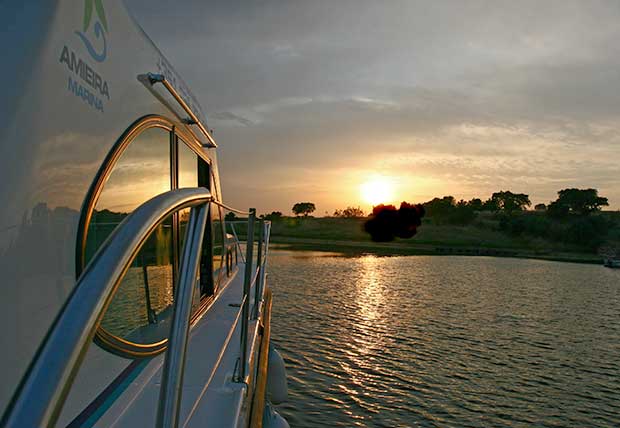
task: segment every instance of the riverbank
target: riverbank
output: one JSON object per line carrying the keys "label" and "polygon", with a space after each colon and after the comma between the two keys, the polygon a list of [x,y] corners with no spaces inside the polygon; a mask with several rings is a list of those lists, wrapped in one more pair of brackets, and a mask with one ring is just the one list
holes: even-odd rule
{"label": "riverbank", "polygon": [[461,255],[523,258],[594,264],[602,264],[601,258],[596,254],[586,252],[579,248],[535,238],[512,237],[499,231],[479,226],[470,226],[434,225],[429,222],[424,223],[415,237],[407,240],[398,239],[392,242],[384,243],[373,242],[363,230],[364,219],[318,218],[285,218],[273,222],[271,241],[280,248],[294,250],[307,250],[337,252],[347,255],[374,254],[383,255]]}
{"label": "riverbank", "polygon": [[590,264],[602,264],[601,258],[595,255],[580,253],[561,253],[539,254],[511,249],[501,249],[493,250],[477,248],[462,248],[436,247],[421,245],[406,245],[358,242],[352,241],[338,241],[328,240],[275,237],[271,240],[273,248],[288,250],[334,252],[349,256],[372,254],[383,256],[412,255],[433,255],[438,256],[457,255],[501,257],[507,257]]}

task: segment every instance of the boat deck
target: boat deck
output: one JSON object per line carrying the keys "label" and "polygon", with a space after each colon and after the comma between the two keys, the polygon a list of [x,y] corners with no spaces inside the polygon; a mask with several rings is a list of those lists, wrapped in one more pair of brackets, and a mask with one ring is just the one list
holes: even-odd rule
{"label": "boat deck", "polygon": [[[244,399],[248,388],[247,384],[233,379],[240,354],[241,306],[243,295],[243,272],[246,264],[240,262],[229,281],[224,283],[216,297],[190,330],[182,391],[179,425],[185,427],[203,427],[207,421],[213,426],[230,426],[246,422],[244,418],[248,413],[243,407],[248,401]],[[82,413],[79,421],[73,418],[81,427],[98,426],[121,427],[154,426],[157,418],[156,412],[159,396],[165,353],[133,365],[133,380],[120,386],[105,400],[87,414]],[[259,346],[260,340],[256,340],[259,333],[259,321],[250,319],[248,330],[248,358],[255,354],[255,346]],[[254,286],[250,294],[250,309],[254,306]]]}

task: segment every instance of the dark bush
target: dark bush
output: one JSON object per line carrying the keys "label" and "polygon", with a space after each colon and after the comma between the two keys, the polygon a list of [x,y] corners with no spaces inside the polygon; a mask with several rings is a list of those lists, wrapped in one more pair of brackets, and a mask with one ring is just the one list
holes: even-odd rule
{"label": "dark bush", "polygon": [[551,225],[551,221],[547,217],[530,213],[523,213],[525,214],[507,215],[501,215],[499,222],[499,228],[503,231],[516,236],[526,234],[538,237],[547,237]]}
{"label": "dark bush", "polygon": [[371,218],[364,223],[364,230],[371,235],[371,239],[376,242],[388,242],[393,240],[397,237],[402,238],[411,238],[417,233],[417,229],[421,224],[421,220],[425,214],[425,210],[423,206],[410,204],[406,202],[402,202],[398,210],[392,205],[381,205],[373,208],[373,212]]}

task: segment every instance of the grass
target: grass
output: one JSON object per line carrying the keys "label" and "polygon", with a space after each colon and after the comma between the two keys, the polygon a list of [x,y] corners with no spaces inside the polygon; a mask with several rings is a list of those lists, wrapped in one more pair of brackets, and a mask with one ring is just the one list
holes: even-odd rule
{"label": "grass", "polygon": [[[385,255],[424,254],[459,254],[505,256],[591,263],[600,263],[601,259],[596,254],[588,253],[577,247],[533,237],[514,237],[497,230],[491,219],[483,218],[470,226],[436,225],[426,218],[413,239],[398,239],[389,243],[378,243],[371,241],[368,234],[363,230],[364,218],[298,218],[286,217],[272,223],[271,241],[290,249],[299,249],[333,251],[350,254],[371,253]],[[241,237],[245,237],[245,229],[238,224],[237,229]]]}

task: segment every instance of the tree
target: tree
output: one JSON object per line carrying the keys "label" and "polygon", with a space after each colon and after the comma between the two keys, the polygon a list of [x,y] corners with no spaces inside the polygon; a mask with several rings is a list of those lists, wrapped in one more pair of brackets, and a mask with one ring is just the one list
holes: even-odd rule
{"label": "tree", "polygon": [[467,203],[469,207],[476,211],[482,211],[483,209],[483,203],[481,199],[477,198],[473,198]]}
{"label": "tree", "polygon": [[569,207],[566,205],[561,203],[556,200],[550,203],[547,207],[547,216],[558,219],[568,216],[569,212]]}
{"label": "tree", "polygon": [[[453,196],[445,196],[442,198],[436,198],[423,204],[424,207],[429,217],[432,217],[435,224],[450,224],[465,225],[470,223],[475,219],[476,215],[475,210],[469,202],[461,200],[457,203]],[[482,202],[478,200],[481,206]]]}
{"label": "tree", "polygon": [[614,224],[602,216],[573,216],[568,222],[563,238],[567,242],[572,243],[594,250],[604,242],[609,230]]}
{"label": "tree", "polygon": [[451,224],[464,225],[470,224],[476,218],[476,214],[475,209],[471,204],[461,199],[456,205],[453,211],[449,217],[449,221]]}
{"label": "tree", "polygon": [[293,213],[298,216],[301,215],[308,216],[308,215],[316,210],[315,204],[310,202],[299,202],[301,203],[296,203],[292,208]]}
{"label": "tree", "polygon": [[547,207],[546,204],[542,203],[538,203],[540,204],[536,204],[534,208],[537,211],[546,211]]}
{"label": "tree", "polygon": [[428,216],[433,218],[433,221],[437,224],[447,223],[450,215],[454,209],[456,204],[454,196],[445,196],[442,198],[435,198],[430,201],[424,203],[423,205]]}
{"label": "tree", "polygon": [[537,237],[547,237],[551,229],[552,223],[550,219],[545,216],[535,215],[516,215],[512,216],[506,215],[500,216],[499,226],[500,230],[504,231],[516,236],[526,234]]}
{"label": "tree", "polygon": [[500,210],[500,208],[498,205],[497,201],[493,199],[488,199],[483,203],[482,208],[483,211],[487,211],[496,212]]}
{"label": "tree", "polygon": [[550,204],[549,209],[553,204],[553,214],[560,216],[566,215],[570,213],[580,215],[587,215],[593,212],[601,211],[600,210],[602,206],[608,206],[608,199],[603,197],[599,197],[597,189],[585,189],[569,188],[558,191],[558,199]]}
{"label": "tree", "polygon": [[380,205],[373,206],[372,215],[375,216],[382,212],[386,210],[389,211],[396,211],[396,207],[394,205],[388,204],[389,205],[382,204],[378,204]]}
{"label": "tree", "polygon": [[499,209],[509,214],[516,211],[520,211],[524,210],[526,206],[530,206],[531,202],[529,199],[529,195],[525,194],[517,193],[513,193],[509,191],[502,191],[493,193],[491,200],[495,201],[496,204]]}
{"label": "tree", "polygon": [[376,242],[386,242],[394,240],[396,237],[405,239],[413,237],[417,233],[417,229],[421,224],[421,219],[425,214],[425,210],[423,206],[410,204],[406,202],[402,202],[398,211],[394,205],[380,205],[373,207],[373,212],[370,218],[364,223],[364,230],[371,235],[371,239]]}
{"label": "tree", "polygon": [[359,207],[352,207],[350,206],[343,210],[335,210],[334,214],[333,215],[334,217],[351,218],[355,218],[364,217],[365,215],[364,211],[358,206]]}
{"label": "tree", "polygon": [[273,221],[277,221],[281,219],[283,215],[282,212],[276,211],[274,211],[269,214],[266,214],[264,217],[265,220]]}

